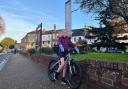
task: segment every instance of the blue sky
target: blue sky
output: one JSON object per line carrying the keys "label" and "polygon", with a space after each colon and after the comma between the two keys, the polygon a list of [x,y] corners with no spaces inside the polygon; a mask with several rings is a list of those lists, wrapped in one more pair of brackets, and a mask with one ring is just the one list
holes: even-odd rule
{"label": "blue sky", "polygon": [[[42,22],[43,24],[43,28],[47,29],[48,30],[53,28],[53,24],[55,24],[57,25],[57,29],[64,28],[65,20],[65,2],[68,0],[0,0],[0,16],[2,16],[5,22],[6,29],[4,34],[0,36],[0,40],[4,38],[5,37],[10,37],[20,42],[21,38],[23,38],[27,32],[29,32],[35,30],[36,26],[40,23]],[[72,28],[80,28],[84,27],[85,24],[89,26],[96,26],[99,24],[97,24],[98,22],[94,20],[94,16],[92,14],[88,14],[84,12],[80,11],[77,11],[72,13]],[[72,5],[72,9],[76,9],[78,6],[79,5],[73,4]]]}

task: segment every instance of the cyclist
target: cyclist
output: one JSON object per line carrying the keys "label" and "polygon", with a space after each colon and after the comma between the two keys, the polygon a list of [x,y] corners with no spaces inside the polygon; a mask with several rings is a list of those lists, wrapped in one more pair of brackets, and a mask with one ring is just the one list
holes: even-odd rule
{"label": "cyclist", "polygon": [[66,56],[68,52],[69,47],[70,48],[74,48],[76,51],[77,52],[79,53],[79,49],[72,43],[68,35],[69,35],[67,30],[63,30],[65,31],[62,31],[61,35],[58,40],[59,49],[60,49],[59,55],[60,59],[59,67],[56,71],[54,75],[54,80],[57,80],[58,78],[58,76],[61,70],[63,71],[61,83],[64,84],[66,84],[65,76],[66,74],[66,65],[67,67],[66,63],[67,64],[65,60],[66,60]]}

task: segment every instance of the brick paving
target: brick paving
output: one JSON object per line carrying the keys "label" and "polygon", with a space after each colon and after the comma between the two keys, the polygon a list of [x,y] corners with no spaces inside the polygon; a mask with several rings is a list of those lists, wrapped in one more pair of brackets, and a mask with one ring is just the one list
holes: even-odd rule
{"label": "brick paving", "polygon": [[44,66],[34,62],[32,60],[25,58],[27,57],[22,56],[19,54],[14,54],[3,69],[0,73],[0,89],[69,89],[68,86],[60,84],[60,81],[56,81],[55,83],[50,81],[48,78],[47,73],[47,68]]}

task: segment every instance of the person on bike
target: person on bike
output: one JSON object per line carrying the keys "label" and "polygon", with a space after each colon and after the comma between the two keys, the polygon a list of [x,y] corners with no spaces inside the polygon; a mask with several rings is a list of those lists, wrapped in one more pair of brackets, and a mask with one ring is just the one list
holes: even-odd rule
{"label": "person on bike", "polygon": [[71,41],[69,37],[69,34],[67,30],[63,30],[65,31],[62,31],[61,35],[58,40],[58,43],[60,50],[59,54],[60,60],[59,68],[57,69],[55,73],[54,78],[56,81],[58,78],[58,74],[59,76],[60,71],[63,71],[61,83],[64,84],[66,84],[65,75],[66,77],[66,68],[67,64],[65,60],[66,60],[66,56],[68,53],[68,49],[73,48],[77,51],[75,52],[79,52],[79,50]]}

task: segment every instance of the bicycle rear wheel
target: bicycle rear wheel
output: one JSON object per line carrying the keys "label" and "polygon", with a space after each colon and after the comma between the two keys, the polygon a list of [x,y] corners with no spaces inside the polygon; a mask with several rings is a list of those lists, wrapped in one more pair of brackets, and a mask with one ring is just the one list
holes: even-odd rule
{"label": "bicycle rear wheel", "polygon": [[71,89],[78,89],[80,86],[82,82],[82,75],[80,66],[78,62],[72,61],[71,62],[71,66],[70,64],[71,70],[69,68],[68,73],[68,83]]}
{"label": "bicycle rear wheel", "polygon": [[60,64],[56,62],[59,62],[56,60],[52,60],[49,62],[48,69],[48,76],[51,81],[54,81],[54,74],[57,69],[58,69],[59,65]]}

